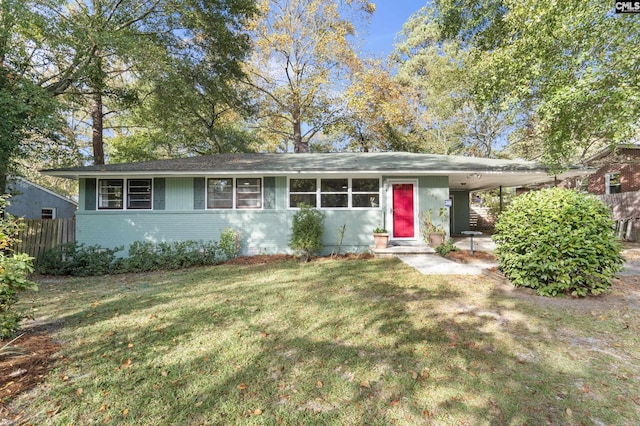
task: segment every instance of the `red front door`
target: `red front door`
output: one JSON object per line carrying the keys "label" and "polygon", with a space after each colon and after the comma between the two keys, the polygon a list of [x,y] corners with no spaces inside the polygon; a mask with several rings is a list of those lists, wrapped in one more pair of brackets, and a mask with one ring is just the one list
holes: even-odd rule
{"label": "red front door", "polygon": [[413,184],[392,184],[393,208],[393,238],[413,238],[415,235],[414,228],[415,224],[414,211],[414,197]]}

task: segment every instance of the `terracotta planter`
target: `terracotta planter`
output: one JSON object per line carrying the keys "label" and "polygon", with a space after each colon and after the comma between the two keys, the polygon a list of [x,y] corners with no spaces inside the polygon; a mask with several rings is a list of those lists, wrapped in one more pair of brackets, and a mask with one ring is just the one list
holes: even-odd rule
{"label": "terracotta planter", "polygon": [[374,246],[376,249],[380,249],[388,247],[389,233],[375,233],[373,234],[374,238]]}
{"label": "terracotta planter", "polygon": [[435,248],[439,246],[444,243],[445,237],[443,234],[437,233],[430,233],[432,234],[428,234],[428,239],[429,245],[433,248]]}

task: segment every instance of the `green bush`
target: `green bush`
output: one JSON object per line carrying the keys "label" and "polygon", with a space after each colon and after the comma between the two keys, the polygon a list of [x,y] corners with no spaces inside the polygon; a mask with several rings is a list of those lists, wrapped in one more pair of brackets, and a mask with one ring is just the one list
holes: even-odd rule
{"label": "green bush", "polygon": [[37,269],[39,273],[54,275],[95,276],[119,272],[120,265],[117,261],[116,253],[122,251],[124,247],[119,247],[112,249],[104,248],[97,245],[87,246],[73,242],[61,245],[54,249],[47,251],[42,257],[38,263]]}
{"label": "green bush", "polygon": [[456,247],[451,239],[448,239],[440,245],[434,249],[440,255],[444,257],[445,256],[450,252],[459,251],[458,247]]}
{"label": "green bush", "polygon": [[318,210],[307,205],[301,204],[300,210],[295,213],[293,217],[292,234],[290,242],[290,246],[294,251],[298,252],[300,256],[303,260],[308,261],[311,256],[319,254],[323,247],[322,240],[324,228],[324,214]]}
{"label": "green bush", "polygon": [[561,294],[580,296],[600,294],[610,288],[612,279],[621,268],[623,262],[619,252],[621,248],[615,237],[613,223],[607,206],[595,197],[566,189],[553,188],[528,193],[515,198],[509,208],[500,215],[496,224],[496,232],[493,238],[497,245],[496,253],[500,269],[516,286],[523,286],[535,289],[539,295],[554,296]]}
{"label": "green bush", "polygon": [[127,258],[117,257],[116,253],[124,248],[107,249],[97,246],[86,246],[74,243],[66,244],[45,253],[38,265],[38,272],[43,274],[60,275],[89,276],[128,272],[142,272],[158,270],[169,270],[196,266],[213,265],[227,259],[220,251],[217,243],[188,240],[169,243],[135,242],[130,245]]}
{"label": "green bush", "polygon": [[0,195],[0,339],[4,339],[12,336],[18,328],[20,321],[28,315],[22,310],[15,309],[15,305],[18,301],[18,293],[27,290],[37,290],[37,285],[26,278],[33,271],[32,258],[25,253],[13,253],[12,246],[16,241],[17,232],[21,229],[22,222],[8,214],[4,214],[4,208],[7,197]]}
{"label": "green bush", "polygon": [[240,233],[231,228],[227,228],[220,234],[220,239],[219,246],[220,250],[227,260],[235,258],[238,256],[241,246]]}

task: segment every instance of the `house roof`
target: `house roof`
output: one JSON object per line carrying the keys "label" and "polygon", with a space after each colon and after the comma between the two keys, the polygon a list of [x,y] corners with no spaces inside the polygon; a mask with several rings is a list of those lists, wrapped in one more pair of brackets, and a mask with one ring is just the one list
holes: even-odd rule
{"label": "house roof", "polygon": [[25,178],[17,176],[12,176],[8,179],[9,185],[12,188],[11,181],[20,182],[25,185],[31,186],[49,194],[58,198],[64,201],[72,204],[77,207],[78,203],[75,201],[67,197],[57,193],[51,190],[29,180]]}
{"label": "house roof", "polygon": [[612,153],[620,149],[627,149],[636,150],[640,149],[640,144],[621,144],[619,145],[609,146],[591,156],[587,158],[583,161],[584,164],[589,165],[595,161],[599,160],[608,156]]}
{"label": "house roof", "polygon": [[[224,154],[131,163],[126,163],[44,170],[45,174],[69,178],[143,175],[151,176],[252,175],[333,174],[383,174],[392,176],[429,175],[450,177],[450,188],[455,189],[468,189],[472,190],[501,186],[515,186],[553,180],[544,167],[535,162],[455,156],[398,152],[372,153],[250,154]],[[588,173],[592,170],[574,169],[563,174],[562,178]]]}

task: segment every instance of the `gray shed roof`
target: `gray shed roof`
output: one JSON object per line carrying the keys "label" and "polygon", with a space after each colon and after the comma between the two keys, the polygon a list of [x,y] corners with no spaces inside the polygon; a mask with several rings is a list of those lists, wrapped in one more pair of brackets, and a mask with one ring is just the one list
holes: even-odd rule
{"label": "gray shed roof", "polygon": [[[218,175],[231,174],[287,175],[304,173],[313,174],[351,174],[380,173],[387,175],[443,175],[450,176],[450,187],[465,189],[480,189],[479,181],[483,175],[491,175],[495,178],[502,177],[503,184],[493,179],[484,181],[482,187],[499,186],[511,186],[552,180],[544,167],[535,162],[455,156],[398,152],[384,152],[382,153],[322,153],[300,154],[224,154],[142,162],[43,170],[45,174],[75,179],[82,177],[93,177],[125,175],[170,176]],[[467,186],[467,179],[475,183]],[[578,174],[584,174],[586,170],[580,170]],[[462,179],[456,179],[451,176],[456,175]],[[579,171],[574,169],[572,175]]]}

